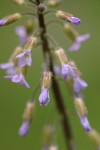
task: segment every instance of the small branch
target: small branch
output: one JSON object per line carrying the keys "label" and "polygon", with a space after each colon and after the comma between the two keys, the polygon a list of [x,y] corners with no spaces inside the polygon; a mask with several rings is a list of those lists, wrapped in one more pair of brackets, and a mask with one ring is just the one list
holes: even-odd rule
{"label": "small branch", "polygon": [[[62,117],[62,121],[63,129],[65,137],[66,142],[68,149],[69,150],[75,150],[75,148],[73,144],[73,139],[70,124],[69,126],[69,121],[67,113],[66,113],[63,101],[62,96],[60,92],[59,86],[56,79],[54,78],[53,77],[52,86],[53,92],[55,99],[55,103],[56,101],[57,108],[59,112]],[[47,69],[49,69],[53,74],[54,75],[55,75],[53,69],[53,63],[51,55],[49,46],[48,41],[45,35],[47,34],[46,30],[45,21],[44,23],[44,18],[43,14],[41,14],[38,12],[37,11],[38,15],[39,27],[44,30],[41,31],[41,32],[40,36],[42,41],[42,45],[43,51],[45,62],[47,65]],[[38,6],[40,4],[40,0],[36,0]]]}

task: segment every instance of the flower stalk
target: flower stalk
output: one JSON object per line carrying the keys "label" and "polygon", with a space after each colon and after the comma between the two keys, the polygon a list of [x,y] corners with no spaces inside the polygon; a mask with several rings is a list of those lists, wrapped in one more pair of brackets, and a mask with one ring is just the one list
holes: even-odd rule
{"label": "flower stalk", "polygon": [[[69,119],[66,111],[64,105],[62,97],[59,86],[57,81],[53,76],[52,84],[52,88],[55,99],[56,105],[59,112],[62,118],[63,131],[65,135],[65,139],[68,149],[69,150],[75,150],[75,147],[73,143],[73,138],[71,128],[69,123]],[[46,28],[43,14],[38,12],[38,16],[39,26],[42,30],[40,35],[42,42],[42,46],[45,62],[47,66],[47,70],[49,68],[53,75],[54,77],[53,62],[51,55],[49,46],[48,41],[45,35],[46,35],[47,31],[46,33]],[[38,6],[40,4],[40,0],[36,0]]]}

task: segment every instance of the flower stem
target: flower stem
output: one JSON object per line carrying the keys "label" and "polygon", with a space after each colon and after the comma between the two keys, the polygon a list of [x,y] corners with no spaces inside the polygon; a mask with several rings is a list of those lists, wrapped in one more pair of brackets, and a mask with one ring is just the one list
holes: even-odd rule
{"label": "flower stem", "polygon": [[[62,97],[58,83],[56,79],[54,78],[53,77],[52,85],[53,93],[54,95],[57,108],[62,118],[63,131],[65,135],[66,145],[67,143],[68,150],[75,150],[75,147],[73,143],[73,138],[70,125],[69,122],[68,116],[66,111],[64,105]],[[37,11],[38,15],[39,26],[42,30],[40,35],[42,42],[42,46],[44,57],[47,67],[47,69],[49,69],[53,74],[54,75],[53,67],[53,63],[51,55],[49,46],[48,41],[45,35],[47,34],[46,29],[44,18],[43,14],[42,14],[38,12]],[[40,4],[40,0],[36,0],[38,6]]]}

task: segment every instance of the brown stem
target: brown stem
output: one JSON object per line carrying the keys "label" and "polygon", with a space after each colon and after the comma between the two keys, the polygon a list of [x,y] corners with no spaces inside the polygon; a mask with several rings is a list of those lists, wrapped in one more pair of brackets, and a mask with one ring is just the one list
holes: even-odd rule
{"label": "brown stem", "polygon": [[[57,108],[62,118],[63,131],[64,131],[65,138],[68,149],[69,150],[75,150],[75,148],[73,144],[73,139],[71,129],[69,122],[68,116],[65,109],[61,93],[59,87],[57,80],[54,78],[53,77],[52,86],[53,92],[55,99],[55,103],[56,101]],[[40,35],[42,41],[42,45],[44,56],[45,62],[46,60],[47,67],[53,74],[54,75],[53,67],[53,63],[52,58],[50,53],[50,49],[49,46],[48,41],[45,35],[46,35],[46,28],[43,14],[42,14],[38,12],[38,16],[39,26],[42,30],[41,34]],[[40,4],[40,0],[36,0],[38,6]]]}

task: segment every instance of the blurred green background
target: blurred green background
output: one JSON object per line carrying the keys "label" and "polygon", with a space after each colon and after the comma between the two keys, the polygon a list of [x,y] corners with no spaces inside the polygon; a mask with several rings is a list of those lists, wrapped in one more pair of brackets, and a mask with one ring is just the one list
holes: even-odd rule
{"label": "blurred green background", "polygon": [[[52,123],[55,118],[52,118],[54,112],[58,122],[57,112],[52,111],[54,103],[53,97],[51,92],[51,102],[48,107],[42,106],[44,107],[39,107],[38,96],[40,91],[37,93],[35,101],[36,101],[36,110],[33,123],[31,125],[30,131],[28,135],[24,138],[20,138],[18,135],[18,128],[20,127],[22,114],[27,101],[30,97],[33,90],[36,85],[40,80],[41,76],[42,67],[41,65],[43,61],[41,48],[40,48],[33,52],[33,62],[32,66],[29,70],[27,77],[27,81],[28,81],[32,89],[27,89],[16,84],[11,83],[3,78],[6,72],[0,70],[0,127],[0,150],[40,150],[42,143],[42,130],[45,123]],[[100,30],[99,32],[100,24],[100,0],[70,0],[62,0],[63,4],[57,9],[62,9],[71,13],[80,18],[81,18],[82,22],[79,26],[73,26],[78,30],[80,34],[89,33],[91,34],[91,38],[83,44],[80,50],[76,52],[68,53],[69,57],[74,60],[77,64],[82,73],[82,78],[88,82],[88,87],[84,93],[85,102],[87,106],[89,112],[88,116],[91,124],[93,128],[96,128],[100,133],[100,116],[99,118],[100,110],[100,66],[100,41],[99,43],[100,35]],[[75,112],[73,103],[73,99],[67,91],[65,84],[61,83],[61,90],[63,93],[66,110],[68,110],[69,114],[70,121],[75,140],[76,145],[78,150],[95,150],[96,148],[89,139],[81,126],[78,118]],[[9,56],[14,48],[18,45],[18,39],[15,33],[15,27],[18,25],[24,24],[26,19],[30,16],[22,18],[22,20],[9,26],[4,27],[0,28],[0,63],[8,61]],[[0,1],[0,18],[13,13],[19,11],[23,12],[28,11],[28,8],[17,6],[10,1],[12,0]],[[54,36],[61,46],[67,51],[68,47],[71,45],[71,41],[65,36],[59,26],[53,24],[53,25],[49,27],[50,32],[52,32]],[[65,142],[64,140],[62,131],[59,124],[56,122],[58,126],[57,133],[56,137],[58,137],[56,141],[59,147],[59,150],[65,150],[66,148]]]}

